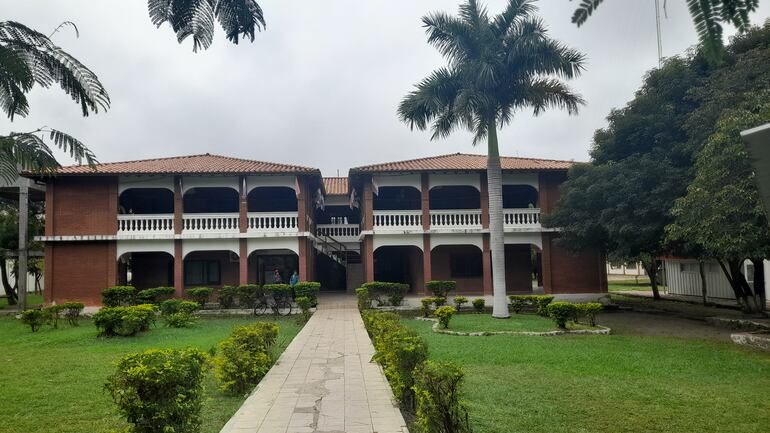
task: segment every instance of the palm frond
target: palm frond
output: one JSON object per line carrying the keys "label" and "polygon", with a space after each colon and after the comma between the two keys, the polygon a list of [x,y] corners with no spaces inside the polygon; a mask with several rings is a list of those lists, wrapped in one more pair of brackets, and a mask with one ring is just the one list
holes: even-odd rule
{"label": "palm frond", "polygon": [[30,171],[42,174],[49,174],[54,172],[60,165],[56,159],[50,146],[46,143],[45,139],[49,138],[55,147],[67,153],[79,164],[84,162],[93,167],[97,162],[95,156],[82,142],[67,134],[58,130],[47,128],[42,128],[32,132],[12,133],[6,136],[0,136],[0,177],[7,181],[11,181],[18,177],[18,170]]}
{"label": "palm frond", "polygon": [[216,6],[215,13],[227,36],[227,39],[236,44],[238,43],[240,37],[248,38],[253,42],[255,38],[255,31],[260,31],[266,27],[264,16],[261,7],[253,0],[219,0]]}
{"label": "palm frond", "polygon": [[399,118],[408,124],[410,128],[423,130],[427,128],[429,123],[435,119],[443,112],[454,104],[460,85],[459,80],[455,73],[447,68],[440,68],[416,85],[416,89],[408,94],[401,102],[398,109]]}
{"label": "palm frond", "polygon": [[492,28],[497,37],[503,37],[509,32],[520,19],[529,16],[537,10],[533,0],[511,0],[502,13],[494,17],[492,21]]}
{"label": "palm frond", "polygon": [[687,0],[687,5],[691,15],[704,50],[710,58],[719,58],[723,49],[722,40],[723,29],[720,23],[722,6],[720,1],[704,0]]}
{"label": "palm frond", "polygon": [[581,2],[577,9],[574,12],[572,18],[572,23],[576,24],[579,27],[585,23],[590,15],[596,10],[603,1],[604,0],[581,0]]}
{"label": "palm frond", "polygon": [[532,81],[530,85],[527,87],[524,99],[517,102],[515,105],[526,106],[531,106],[536,117],[548,108],[553,108],[566,109],[570,115],[577,114],[580,106],[585,105],[585,101],[579,94],[575,93],[565,84],[558,80],[550,78],[540,78]]}
{"label": "palm frond", "polygon": [[215,18],[212,0],[174,0],[171,5],[171,11],[169,22],[172,28],[176,32],[178,42],[183,42],[187,37],[192,37],[193,41],[193,52],[197,52],[199,48],[207,49],[211,44],[213,40]]}
{"label": "palm frond", "polygon": [[423,17],[422,20],[428,36],[428,43],[434,46],[451,64],[459,64],[469,59],[478,58],[480,50],[477,42],[474,38],[474,32],[472,27],[467,23],[462,20],[444,13],[431,13]]}

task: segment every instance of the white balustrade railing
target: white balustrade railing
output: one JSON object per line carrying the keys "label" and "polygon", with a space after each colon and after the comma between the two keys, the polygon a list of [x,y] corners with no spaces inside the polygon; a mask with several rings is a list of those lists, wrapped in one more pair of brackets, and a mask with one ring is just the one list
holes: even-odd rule
{"label": "white balustrade railing", "polygon": [[239,213],[187,213],[183,215],[183,232],[202,232],[235,233],[239,232]]}
{"label": "white balustrade railing", "polygon": [[375,229],[404,230],[404,229],[413,230],[417,230],[422,229],[422,210],[399,210],[393,211],[389,210],[387,211],[373,211],[373,224]]}
{"label": "white balustrade railing", "polygon": [[540,228],[540,209],[536,208],[524,208],[520,209],[503,209],[504,223],[504,228]]}
{"label": "white balustrade railing", "polygon": [[430,210],[430,222],[431,228],[470,229],[478,229],[482,228],[481,213],[481,209],[464,210]]}
{"label": "white balustrade railing", "polygon": [[316,234],[330,237],[338,240],[347,238],[348,239],[358,239],[360,232],[360,228],[358,224],[317,224]]}
{"label": "white balustrade railing", "polygon": [[250,232],[294,232],[298,231],[298,212],[255,212],[253,213],[248,213],[247,220],[247,230]]}
{"label": "white balustrade railing", "polygon": [[120,214],[118,217],[118,234],[173,234],[174,230],[173,226],[174,218],[174,214]]}

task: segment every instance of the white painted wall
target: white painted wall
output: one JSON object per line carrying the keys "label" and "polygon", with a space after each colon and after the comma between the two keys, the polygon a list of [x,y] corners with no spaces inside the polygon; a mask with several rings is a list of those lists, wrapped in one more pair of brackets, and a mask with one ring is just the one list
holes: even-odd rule
{"label": "white painted wall", "polygon": [[119,195],[127,189],[136,188],[164,188],[170,190],[172,193],[174,190],[173,177],[167,176],[121,176],[118,180],[118,193]]}
{"label": "white painted wall", "polygon": [[[698,268],[698,261],[690,259],[664,259],[666,281],[668,286],[668,293],[672,294],[692,296],[700,297],[702,292],[700,276]],[[721,268],[717,262],[707,262],[705,271],[706,277],[707,294],[709,297],[725,299],[734,299],[734,294]],[[746,277],[749,282],[753,285],[753,274],[749,273]],[[764,263],[766,274],[770,267],[767,260]],[[749,265],[749,260],[744,263],[744,275]],[[766,294],[768,289],[766,281]]]}

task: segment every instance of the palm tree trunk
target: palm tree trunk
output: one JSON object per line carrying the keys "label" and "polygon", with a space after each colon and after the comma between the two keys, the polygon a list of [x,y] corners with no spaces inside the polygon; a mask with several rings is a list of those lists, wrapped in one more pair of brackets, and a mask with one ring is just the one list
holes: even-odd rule
{"label": "palm tree trunk", "polygon": [[496,121],[489,122],[487,130],[488,146],[487,173],[489,200],[490,234],[490,244],[492,265],[493,295],[493,318],[506,318],[510,317],[506,295],[505,270],[504,235],[502,199],[502,174],[496,129]]}

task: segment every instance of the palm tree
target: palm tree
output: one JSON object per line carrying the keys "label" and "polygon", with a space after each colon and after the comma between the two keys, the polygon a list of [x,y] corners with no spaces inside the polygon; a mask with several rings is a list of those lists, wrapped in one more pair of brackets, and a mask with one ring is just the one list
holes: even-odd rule
{"label": "palm tree", "polygon": [[148,6],[149,14],[153,24],[159,27],[164,23],[169,22],[180,43],[188,37],[193,37],[193,52],[200,48],[207,49],[212,43],[216,19],[225,32],[227,39],[236,45],[241,38],[248,38],[253,42],[255,38],[255,32],[263,29],[266,25],[261,7],[253,0],[148,0]]}
{"label": "palm tree", "polygon": [[431,139],[446,137],[458,128],[464,128],[474,133],[474,145],[486,138],[488,147],[487,163],[490,219],[490,242],[492,257],[494,299],[493,317],[509,317],[505,289],[504,240],[502,202],[502,173],[498,147],[497,128],[508,124],[517,110],[532,107],[535,116],[550,107],[563,108],[573,115],[584,102],[581,96],[571,91],[559,78],[568,79],[579,76],[583,69],[584,55],[548,37],[544,24],[535,14],[534,0],[510,0],[502,13],[492,18],[488,16],[486,9],[475,0],[468,0],[460,5],[458,17],[442,13],[430,14],[422,18],[428,37],[428,43],[436,47],[447,60],[448,65],[436,70],[403,99],[398,109],[399,117],[411,127],[423,130],[430,126],[433,133]]}
{"label": "palm tree", "polygon": [[[29,113],[29,105],[26,95],[35,84],[47,88],[54,84],[59,86],[80,106],[84,116],[109,107],[110,101],[106,91],[94,73],[72,56],[54,44],[48,37],[17,22],[5,21],[0,23],[0,107],[12,122],[15,116],[24,117]],[[59,167],[52,150],[45,142],[45,136],[57,147],[70,155],[78,163],[85,162],[92,166],[96,161],[94,155],[83,143],[66,133],[47,127],[42,127],[30,132],[11,132],[6,135],[0,135],[0,177],[12,182],[17,176],[19,169],[47,172]]]}
{"label": "palm tree", "polygon": [[[687,5],[699,36],[700,42],[704,47],[704,51],[710,60],[715,61],[719,60],[723,52],[723,34],[722,23],[729,23],[736,27],[739,32],[745,32],[750,26],[749,14],[757,9],[760,0],[687,0]],[[599,7],[603,0],[581,0],[580,4],[573,14],[572,22],[579,26],[585,23],[594,10]]]}

